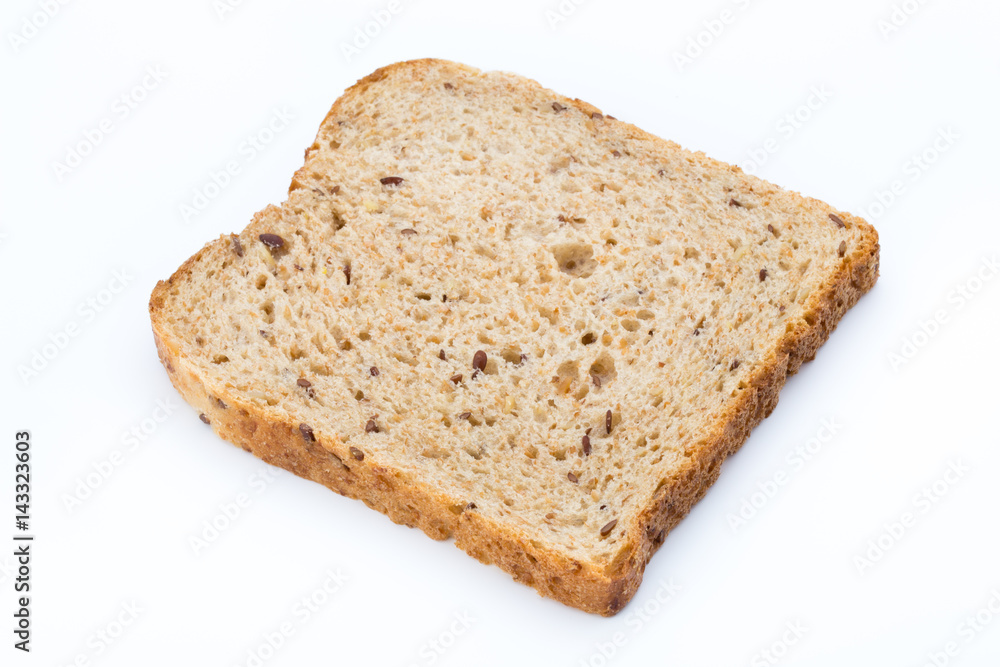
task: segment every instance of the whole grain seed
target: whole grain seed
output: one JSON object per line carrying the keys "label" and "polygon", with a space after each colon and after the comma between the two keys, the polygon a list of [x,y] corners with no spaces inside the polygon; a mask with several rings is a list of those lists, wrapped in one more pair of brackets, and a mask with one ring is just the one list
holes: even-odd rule
{"label": "whole grain seed", "polygon": [[234,233],[230,235],[233,249],[238,257],[243,257],[244,253],[241,241],[239,235]]}
{"label": "whole grain seed", "polygon": [[277,235],[269,233],[264,233],[259,235],[259,240],[270,249],[274,250],[283,247],[285,242],[283,238]]}
{"label": "whole grain seed", "polygon": [[488,360],[487,355],[484,351],[480,350],[474,353],[472,365],[474,369],[481,371],[485,370]]}
{"label": "whole grain seed", "polygon": [[307,442],[314,442],[315,438],[313,429],[308,425],[302,422],[299,426],[299,430],[303,438]]}

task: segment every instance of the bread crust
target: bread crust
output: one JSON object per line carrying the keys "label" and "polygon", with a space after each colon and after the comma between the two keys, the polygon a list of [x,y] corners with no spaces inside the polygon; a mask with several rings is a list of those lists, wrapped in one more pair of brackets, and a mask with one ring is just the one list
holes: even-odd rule
{"label": "bread crust", "polygon": [[[685,462],[661,482],[644,509],[624,527],[625,538],[616,557],[605,566],[580,561],[532,543],[526,534],[477,512],[475,507],[444,495],[394,469],[351,457],[344,443],[318,434],[309,442],[291,420],[274,420],[253,404],[222,387],[210,386],[194,364],[182,355],[180,341],[173,338],[166,312],[171,287],[187,279],[206,254],[219,251],[230,239],[222,236],[187,260],[167,281],[160,281],[153,290],[149,305],[155,345],[172,383],[185,400],[208,417],[212,427],[221,436],[267,462],[321,484],[342,495],[358,499],[395,522],[420,529],[436,540],[454,537],[457,546],[484,563],[496,565],[541,594],[583,611],[609,616],[618,613],[638,590],[646,564],[673,528],[717,479],[722,462],[741,447],[754,427],[773,411],[785,379],[814,357],[846,311],[877,282],[879,267],[878,233],[863,219],[837,212],[846,225],[860,229],[862,239],[842,259],[840,267],[807,302],[802,316],[790,324],[779,344],[702,440],[687,452]],[[334,104],[323,123],[337,115],[344,98],[401,68],[417,79],[427,67],[445,65],[474,73],[478,70],[453,63],[428,59],[392,64],[360,80]],[[785,191],[776,191],[774,198],[794,198],[796,205],[832,213],[828,205]],[[674,144],[616,120],[626,133],[666,148]],[[599,111],[584,102],[561,97],[562,103],[590,113]],[[738,167],[716,163],[720,167],[741,173]],[[296,176],[288,190],[301,187]]]}

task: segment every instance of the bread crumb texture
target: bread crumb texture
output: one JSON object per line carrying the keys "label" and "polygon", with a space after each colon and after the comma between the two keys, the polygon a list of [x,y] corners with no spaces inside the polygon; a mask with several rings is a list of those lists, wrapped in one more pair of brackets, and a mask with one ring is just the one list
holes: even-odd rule
{"label": "bread crumb texture", "polygon": [[349,89],[331,108],[292,183],[286,203],[261,210],[246,229],[208,244],[154,291],[150,306],[158,350],[175,386],[219,434],[268,461],[354,498],[438,539],[450,537],[476,558],[497,564],[543,594],[590,612],[613,615],[634,595],[649,557],[717,476],[720,463],[774,407],[784,378],[813,356],[841,316],[878,278],[878,236],[868,223],[649,134],[519,76],[435,60],[417,60],[384,67]]}

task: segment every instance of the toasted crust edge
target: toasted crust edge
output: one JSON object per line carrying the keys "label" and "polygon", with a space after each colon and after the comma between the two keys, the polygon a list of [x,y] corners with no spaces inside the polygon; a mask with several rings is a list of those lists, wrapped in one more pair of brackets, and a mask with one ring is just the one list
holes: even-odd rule
{"label": "toasted crust edge", "polygon": [[[216,433],[265,461],[323,485],[344,496],[359,499],[397,523],[419,528],[436,540],[454,536],[456,545],[485,564],[495,564],[539,593],[587,612],[610,616],[619,612],[638,590],[646,565],[666,536],[717,479],[723,461],[741,447],[754,427],[773,411],[785,380],[815,355],[847,310],[874,286],[879,274],[879,235],[865,220],[840,212],[843,221],[862,230],[861,240],[843,260],[840,267],[809,300],[802,318],[794,324],[729,409],[719,417],[709,435],[688,455],[687,462],[665,480],[642,512],[625,527],[626,538],[617,558],[608,566],[578,561],[558,552],[534,546],[528,537],[514,528],[491,519],[388,468],[346,457],[341,442],[306,442],[295,423],[271,420],[258,408],[219,387],[210,387],[180,352],[178,342],[172,339],[164,312],[170,286],[189,277],[201,258],[227,238],[210,243],[186,261],[168,280],[156,283],[149,304],[154,339],[160,359],[173,385],[187,402],[208,416]],[[474,73],[479,70],[455,63],[426,59],[391,64],[361,79],[334,103],[324,122],[335,115],[343,99],[358,87],[378,81],[394,68],[411,68],[414,75],[431,64],[444,64]],[[628,132],[668,147],[677,145],[622,122]],[[589,112],[598,111],[588,103],[559,96],[567,103]],[[782,195],[802,197],[783,190]],[[294,177],[290,191],[298,186]]]}

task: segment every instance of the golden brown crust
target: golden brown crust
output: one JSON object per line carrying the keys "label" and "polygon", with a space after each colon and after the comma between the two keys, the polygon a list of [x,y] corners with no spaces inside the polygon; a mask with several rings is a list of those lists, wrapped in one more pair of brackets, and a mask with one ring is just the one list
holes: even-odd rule
{"label": "golden brown crust", "polygon": [[[156,349],[171,381],[187,402],[206,415],[219,435],[266,461],[324,485],[342,495],[359,499],[398,523],[419,528],[436,540],[454,536],[456,545],[483,562],[496,564],[516,579],[533,587],[541,594],[588,612],[611,616],[621,610],[638,589],[646,565],[669,531],[683,518],[717,478],[723,461],[743,444],[754,427],[773,410],[786,377],[796,372],[804,361],[811,360],[847,310],[877,282],[879,263],[878,234],[866,221],[841,213],[839,218],[860,231],[861,240],[844,258],[839,270],[810,299],[800,320],[790,325],[783,339],[708,435],[686,454],[686,462],[662,481],[644,511],[626,527],[624,545],[612,563],[604,569],[537,546],[516,529],[493,520],[395,471],[351,458],[341,442],[307,441],[293,422],[271,420],[259,408],[220,387],[210,387],[180,352],[179,342],[173,339],[164,311],[172,284],[186,279],[200,259],[228,236],[208,245],[185,262],[168,281],[158,282],[149,304]],[[392,64],[362,79],[351,90],[376,82],[397,68],[408,68],[413,77],[441,61],[425,60]],[[627,133],[666,146],[675,145],[621,122]],[[580,100],[565,100],[590,113],[598,110]],[[327,121],[337,114],[343,97],[330,110]],[[476,70],[458,64],[444,63],[475,74]],[[823,203],[808,201],[812,207],[830,210]],[[295,178],[289,190],[298,186]]]}

